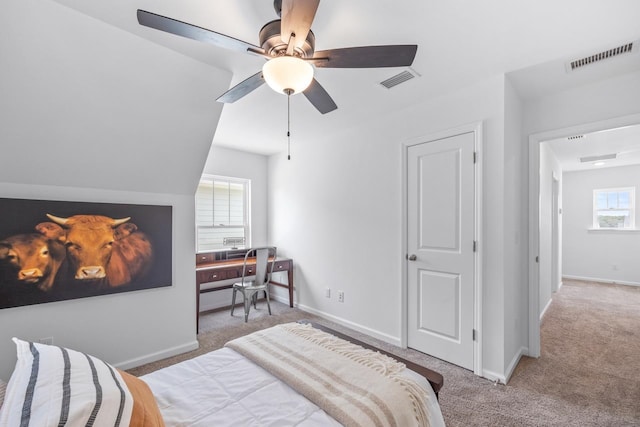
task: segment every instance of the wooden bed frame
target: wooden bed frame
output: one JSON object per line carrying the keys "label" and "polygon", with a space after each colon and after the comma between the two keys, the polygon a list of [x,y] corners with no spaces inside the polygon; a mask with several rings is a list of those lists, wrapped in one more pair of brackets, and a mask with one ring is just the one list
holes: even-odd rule
{"label": "wooden bed frame", "polygon": [[439,392],[443,385],[444,380],[442,375],[439,373],[398,356],[373,346],[317,323],[305,319],[297,322],[299,323],[312,325],[314,328],[322,330],[330,334],[368,349],[382,353],[406,365],[407,368],[421,375],[427,379],[431,385],[437,398],[439,396]]}

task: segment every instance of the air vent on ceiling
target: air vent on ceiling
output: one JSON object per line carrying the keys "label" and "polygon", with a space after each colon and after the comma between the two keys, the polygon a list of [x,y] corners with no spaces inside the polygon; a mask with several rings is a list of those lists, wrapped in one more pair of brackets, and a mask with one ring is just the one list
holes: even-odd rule
{"label": "air vent on ceiling", "polygon": [[567,140],[575,142],[577,142],[585,138],[585,135],[572,135],[574,136],[567,137]]}
{"label": "air vent on ceiling", "polygon": [[379,83],[386,88],[389,89],[414,78],[421,76],[414,70],[408,67],[408,69]]}
{"label": "air vent on ceiling", "polygon": [[613,153],[611,154],[599,155],[597,156],[581,157],[580,160],[583,163],[588,162],[592,162],[611,159],[615,159],[617,157],[617,153]]}
{"label": "air vent on ceiling", "polygon": [[573,71],[598,62],[624,54],[627,54],[638,51],[639,42],[635,41],[601,52],[579,59],[574,60],[567,63],[566,66],[568,72]]}

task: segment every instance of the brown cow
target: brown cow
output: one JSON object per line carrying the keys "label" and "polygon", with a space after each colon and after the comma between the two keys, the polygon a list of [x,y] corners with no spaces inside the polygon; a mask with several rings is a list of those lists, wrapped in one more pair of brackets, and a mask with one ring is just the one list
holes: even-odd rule
{"label": "brown cow", "polygon": [[130,218],[117,219],[96,215],[75,215],[68,218],[61,218],[48,214],[47,215],[53,222],[38,224],[37,229],[52,238],[56,238],[65,244],[67,250],[68,260],[75,274],[75,279],[82,280],[93,280],[104,279],[109,286],[114,287],[126,284],[137,278],[146,274],[151,264],[153,254],[151,244],[144,234],[138,231],[136,225],[128,222]]}
{"label": "brown cow", "polygon": [[37,284],[38,288],[44,291],[50,291],[66,255],[65,247],[57,241],[49,239],[41,234],[32,233],[12,236],[0,241],[0,263],[6,277],[10,280],[20,284]]}

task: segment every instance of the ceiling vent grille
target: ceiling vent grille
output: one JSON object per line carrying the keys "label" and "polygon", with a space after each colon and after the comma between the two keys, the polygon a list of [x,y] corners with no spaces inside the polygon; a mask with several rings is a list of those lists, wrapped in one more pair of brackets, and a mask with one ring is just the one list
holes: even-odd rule
{"label": "ceiling vent grille", "polygon": [[638,41],[629,43],[586,57],[568,62],[567,67],[568,71],[574,71],[580,68],[611,58],[624,54],[626,54],[637,51]]}
{"label": "ceiling vent grille", "polygon": [[389,89],[414,78],[420,76],[419,74],[410,68],[379,83],[386,88]]}
{"label": "ceiling vent grille", "polygon": [[611,159],[615,159],[617,157],[617,153],[611,153],[613,154],[608,154],[595,156],[583,157],[580,158],[580,162],[584,163],[587,162],[592,162]]}

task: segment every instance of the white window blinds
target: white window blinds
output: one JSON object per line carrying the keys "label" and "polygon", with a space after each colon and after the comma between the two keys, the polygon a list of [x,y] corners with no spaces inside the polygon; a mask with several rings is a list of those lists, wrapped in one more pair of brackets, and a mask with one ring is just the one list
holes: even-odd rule
{"label": "white window blinds", "polygon": [[223,177],[204,176],[201,181],[196,192],[196,216],[197,248],[198,252],[244,247],[249,245],[250,226],[248,218],[248,206],[250,181]]}

